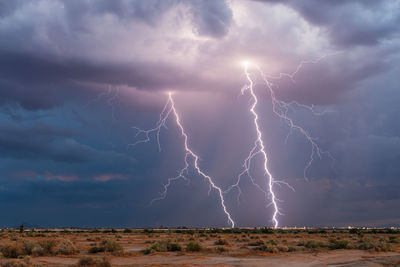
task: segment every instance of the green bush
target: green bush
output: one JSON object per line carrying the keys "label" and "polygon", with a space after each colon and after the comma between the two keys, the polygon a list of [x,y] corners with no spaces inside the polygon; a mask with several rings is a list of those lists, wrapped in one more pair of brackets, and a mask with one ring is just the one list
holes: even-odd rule
{"label": "green bush", "polygon": [[268,251],[268,246],[264,244],[263,245],[255,247],[254,250],[264,251]]}
{"label": "green bush", "polygon": [[104,251],[109,252],[115,253],[122,252],[123,250],[122,246],[117,242],[113,240],[105,240],[102,242],[103,248],[104,246]]}
{"label": "green bush", "polygon": [[90,248],[88,252],[92,254],[104,252],[109,252],[114,254],[123,252],[123,249],[121,245],[117,242],[113,240],[103,240],[100,246],[94,246]]}
{"label": "green bush", "polygon": [[303,246],[310,249],[316,249],[321,247],[325,247],[326,246],[323,242],[314,240],[308,240],[306,241],[302,241],[298,242],[297,246]]}
{"label": "green bush", "polygon": [[153,251],[160,252],[167,251],[166,246],[163,245],[157,242],[155,243],[149,248]]}
{"label": "green bush", "polygon": [[170,251],[181,251],[182,249],[182,247],[177,243],[168,243],[167,246],[167,250]]}
{"label": "green bush", "polygon": [[149,254],[153,252],[157,252],[176,251],[181,251],[182,249],[182,247],[177,243],[171,243],[168,241],[166,242],[159,243],[157,242],[155,243],[150,247],[141,251],[144,254]]}
{"label": "green bush", "polygon": [[141,252],[146,255],[150,254],[152,252],[151,248],[147,248],[141,251]]}
{"label": "green bush", "polygon": [[277,253],[279,251],[277,247],[272,245],[267,246],[269,245],[264,244],[264,245],[259,246],[254,248],[254,250],[263,251],[273,253]]}
{"label": "green bush", "polygon": [[[347,249],[352,248],[349,246],[349,242],[346,240],[342,240],[330,239],[329,242],[329,248],[333,250],[340,249]],[[351,229],[352,230],[355,228]]]}
{"label": "green bush", "polygon": [[202,248],[200,244],[196,242],[189,242],[186,247],[186,250],[192,252],[197,252],[202,250]]}

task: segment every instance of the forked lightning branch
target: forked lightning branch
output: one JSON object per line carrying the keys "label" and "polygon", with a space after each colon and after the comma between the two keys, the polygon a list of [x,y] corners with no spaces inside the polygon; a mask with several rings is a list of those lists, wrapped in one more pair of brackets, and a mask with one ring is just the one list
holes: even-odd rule
{"label": "forked lightning branch", "polygon": [[[207,181],[210,187],[210,191],[215,190],[218,196],[221,208],[226,216],[228,225],[233,228],[235,227],[235,222],[226,205],[225,196],[236,188],[239,202],[242,192],[240,185],[241,179],[246,175],[255,187],[265,195],[265,208],[272,207],[272,215],[267,215],[268,221],[272,222],[273,227],[279,227],[279,220],[278,216],[282,214],[279,205],[281,201],[278,197],[275,189],[277,185],[281,186],[283,185],[288,187],[294,191],[294,188],[284,181],[275,179],[273,172],[269,167],[268,162],[269,157],[264,143],[265,136],[263,135],[260,123],[261,118],[257,111],[260,107],[258,97],[254,89],[255,82],[253,76],[259,74],[261,77],[272,104],[272,111],[276,116],[284,121],[289,127],[291,131],[298,131],[310,143],[310,157],[304,168],[304,177],[307,181],[307,171],[316,157],[321,157],[325,155],[333,161],[333,158],[330,153],[321,149],[314,138],[302,127],[296,124],[288,115],[288,110],[294,106],[308,109],[315,115],[321,115],[314,111],[314,106],[306,106],[295,101],[289,102],[285,102],[277,98],[275,92],[275,86],[272,80],[288,77],[294,83],[297,74],[301,69],[304,64],[316,64],[326,56],[324,56],[315,61],[304,61],[299,64],[294,72],[290,74],[285,73],[281,73],[277,76],[266,76],[258,66],[247,61],[243,62],[244,72],[247,83],[242,89],[242,94],[249,93],[251,102],[250,101],[249,111],[252,116],[252,121],[254,126],[255,140],[248,155],[243,162],[243,169],[240,174],[236,177],[235,182],[225,190],[218,186],[215,179],[210,176],[203,171],[199,164],[199,157],[191,148],[189,144],[189,136],[183,125],[174,101],[173,93],[169,92],[167,101],[154,128],[146,130],[134,127],[137,131],[136,135],[137,141],[130,146],[134,146],[140,143],[145,143],[151,141],[151,135],[155,135],[159,149],[161,151],[160,136],[162,128],[166,126],[168,119],[173,116],[174,120],[180,131],[181,136],[183,140],[185,152],[184,160],[184,167],[179,171],[177,176],[168,178],[159,197],[152,200],[151,203],[156,201],[165,199],[169,188],[173,182],[179,179],[188,180],[189,168],[193,168],[197,174]],[[263,184],[258,183],[256,179],[250,174],[251,161],[258,156],[262,157],[264,178],[262,176]]]}

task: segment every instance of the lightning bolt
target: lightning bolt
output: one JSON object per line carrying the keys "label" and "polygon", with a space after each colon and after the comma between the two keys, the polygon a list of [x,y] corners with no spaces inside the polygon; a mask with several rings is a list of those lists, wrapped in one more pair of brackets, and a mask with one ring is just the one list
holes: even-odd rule
{"label": "lightning bolt", "polygon": [[[191,149],[188,143],[188,136],[181,122],[180,116],[175,107],[175,103],[172,96],[172,93],[168,93],[168,100],[160,114],[159,120],[154,128],[148,130],[144,130],[136,127],[132,127],[137,130],[136,137],[143,136],[131,146],[151,141],[150,135],[155,132],[159,149],[161,152],[160,137],[161,128],[167,128],[166,123],[171,114],[175,117],[175,121],[184,139],[184,143],[185,155],[184,160],[185,166],[179,171],[177,176],[169,178],[162,191],[159,197],[152,200],[151,204],[156,201],[161,200],[166,198],[170,185],[176,180],[183,179],[189,182],[187,175],[190,167],[189,160],[193,159],[193,167],[197,173],[207,181],[210,187],[209,194],[212,189],[217,191],[222,208],[232,228],[236,225],[225,205],[224,195],[228,193],[235,188],[238,190],[237,201],[239,203],[242,192],[239,185],[243,176],[247,175],[254,186],[265,195],[266,207],[272,206],[273,210],[272,221],[275,228],[279,226],[278,215],[283,215],[277,203],[282,201],[278,199],[274,190],[275,185],[281,186],[284,185],[294,191],[296,190],[286,182],[275,179],[268,166],[268,157],[263,140],[263,136],[259,122],[259,116],[256,110],[259,101],[254,89],[255,84],[249,71],[249,62],[244,62],[244,71],[248,84],[243,87],[241,91],[242,94],[249,92],[252,101],[249,110],[253,117],[253,122],[256,133],[256,139],[248,155],[243,162],[243,169],[238,175],[235,183],[229,186],[227,190],[223,191],[214,182],[212,178],[203,172],[199,166],[199,157]],[[307,109],[315,115],[322,115],[326,112],[317,112],[314,107],[302,104],[296,101],[287,102],[277,99],[274,89],[275,85],[270,81],[274,79],[288,78],[295,84],[295,77],[305,64],[315,64],[327,56],[323,56],[318,59],[313,61],[302,61],[293,73],[280,73],[276,76],[267,76],[256,64],[255,67],[261,76],[264,83],[271,98],[273,112],[288,125],[290,130],[285,140],[285,144],[292,131],[297,131],[306,138],[311,147],[310,157],[305,166],[303,172],[305,180],[308,181],[307,172],[317,155],[321,159],[323,155],[327,155],[334,163],[334,159],[330,153],[321,149],[316,141],[317,139],[311,136],[308,131],[294,122],[288,115],[289,110],[295,110],[294,106]],[[265,188],[257,183],[250,173],[251,161],[258,155],[262,155],[263,161],[263,170],[267,178]]]}
{"label": "lightning bolt", "polygon": [[185,154],[184,161],[185,165],[178,173],[176,177],[169,178],[166,184],[164,184],[164,190],[161,192],[160,197],[156,198],[151,201],[151,204],[156,201],[164,199],[167,195],[169,187],[174,180],[182,179],[189,181],[185,175],[187,174],[190,166],[189,161],[191,158],[193,161],[193,167],[197,173],[205,179],[208,183],[210,187],[209,194],[212,189],[216,190],[219,197],[219,200],[224,213],[226,216],[231,227],[233,228],[235,227],[235,223],[227,209],[224,198],[222,189],[218,186],[215,183],[211,177],[202,171],[199,165],[199,157],[190,147],[188,143],[188,135],[185,130],[183,126],[178,112],[175,106],[175,103],[173,99],[173,95],[170,91],[168,94],[168,100],[161,113],[159,120],[154,128],[147,130],[143,130],[139,128],[134,127],[137,131],[136,138],[140,135],[144,136],[144,138],[137,141],[131,146],[151,141],[150,136],[153,132],[156,134],[159,150],[161,149],[159,138],[162,127],[166,127],[166,123],[171,114],[175,117],[175,121],[177,125],[184,140],[184,144]]}
{"label": "lightning bolt", "polygon": [[303,61],[297,66],[296,70],[292,73],[281,73],[277,76],[268,76],[262,71],[260,67],[256,66],[263,80],[270,95],[272,103],[272,109],[275,114],[287,124],[290,130],[288,134],[285,139],[285,144],[289,136],[292,132],[294,130],[300,133],[309,143],[311,147],[311,151],[309,159],[307,162],[303,171],[303,176],[306,181],[309,181],[307,174],[308,169],[310,168],[317,155],[320,159],[325,154],[332,162],[332,168],[335,160],[329,151],[322,150],[317,143],[317,138],[312,137],[308,131],[302,127],[296,124],[288,115],[288,111],[295,105],[299,107],[305,108],[312,112],[312,114],[318,116],[322,115],[326,113],[326,111],[320,112],[315,112],[314,106],[310,106],[298,103],[297,101],[292,101],[287,103],[283,101],[278,99],[275,94],[274,88],[274,84],[269,80],[274,79],[280,79],[283,77],[288,77],[294,83],[296,83],[295,78],[297,74],[305,64],[316,64],[328,56],[339,54],[334,52],[334,54],[326,55],[322,56],[316,60]]}
{"label": "lightning bolt", "polygon": [[[277,204],[280,200],[276,197],[274,190],[274,185],[285,185],[295,192],[295,189],[287,183],[283,181],[276,180],[272,174],[268,167],[268,158],[263,141],[262,134],[259,125],[259,117],[255,109],[258,103],[258,98],[254,91],[254,82],[248,70],[249,66],[249,62],[244,62],[244,71],[248,84],[242,88],[241,93],[249,92],[253,101],[250,107],[250,112],[253,116],[253,121],[257,136],[253,146],[243,163],[243,170],[237,177],[236,182],[230,186],[224,193],[228,193],[234,188],[238,189],[237,201],[239,204],[242,193],[240,186],[241,177],[247,175],[254,186],[265,195],[266,203],[270,202],[267,206],[273,206],[273,210],[272,221],[275,228],[278,227],[279,223],[277,216],[282,214]],[[305,166],[303,172],[304,179],[308,182],[307,172],[314,160],[316,155],[320,158],[325,154],[331,159],[333,165],[334,159],[330,153],[321,149],[314,138],[302,127],[296,124],[288,115],[289,110],[296,106],[308,109],[315,115],[322,115],[326,112],[319,112],[315,111],[314,106],[310,106],[301,104],[296,101],[286,102],[279,100],[276,96],[274,89],[274,84],[269,80],[276,79],[281,79],[285,77],[289,78],[293,83],[296,83],[295,78],[297,74],[305,64],[315,64],[329,55],[325,55],[316,60],[308,61],[302,61],[293,73],[280,73],[276,76],[268,76],[257,66],[255,66],[259,72],[266,86],[272,101],[272,109],[275,115],[284,121],[289,127],[290,131],[285,139],[285,143],[294,129],[306,138],[311,147],[311,152],[310,157]],[[259,154],[263,155],[264,163],[263,164],[265,175],[268,176],[267,183],[267,189],[265,189],[258,184],[252,176],[250,172],[250,167],[252,159]]]}
{"label": "lightning bolt", "polygon": [[[276,182],[271,172],[268,167],[268,158],[263,140],[263,136],[259,124],[259,116],[255,109],[258,104],[258,100],[257,96],[254,91],[254,83],[248,71],[248,65],[247,61],[244,65],[244,71],[249,84],[242,89],[242,95],[247,91],[249,92],[253,102],[250,108],[250,112],[253,116],[253,121],[255,128],[257,137],[255,141],[254,145],[244,163],[245,170],[239,175],[238,185],[240,178],[243,174],[247,173],[251,180],[254,185],[264,193],[266,197],[269,195],[271,200],[271,204],[274,210],[273,213],[272,220],[274,224],[274,227],[278,227],[279,222],[278,221],[277,216],[280,212],[277,203],[278,200],[275,194],[273,186]],[[262,187],[258,185],[252,177],[249,172],[250,164],[251,161],[257,154],[261,154],[264,160],[263,165],[265,174],[268,176],[267,185],[268,191],[262,189]]]}

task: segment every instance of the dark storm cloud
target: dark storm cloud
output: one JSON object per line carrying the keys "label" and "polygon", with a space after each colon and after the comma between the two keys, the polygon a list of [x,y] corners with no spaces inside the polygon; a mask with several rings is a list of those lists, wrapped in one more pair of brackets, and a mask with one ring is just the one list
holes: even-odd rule
{"label": "dark storm cloud", "polygon": [[[62,227],[71,226],[101,227],[107,225],[115,227],[127,225],[125,221],[135,212],[133,203],[139,203],[136,195],[133,195],[128,192],[141,184],[122,181],[110,181],[106,182],[86,181],[65,182],[61,181],[32,180],[21,182],[4,184],[0,196],[0,207],[9,211],[7,218],[2,219],[0,223],[1,227],[17,225],[20,221],[16,222],[15,218],[25,223],[29,223],[35,227],[53,227],[58,226]],[[52,213],[52,220],[45,216],[38,216],[43,207]],[[124,215],[113,214],[113,210],[122,210]],[[139,220],[136,220],[138,226],[142,225]],[[14,208],[21,205],[21,209]],[[33,205],[26,205],[26,203],[32,203]],[[93,222],[98,220],[98,224]],[[102,217],[107,214],[106,218]]]}
{"label": "dark storm cloud", "polygon": [[[33,160],[46,159],[69,162],[77,162],[85,160],[86,158],[83,152],[88,151],[83,147],[79,147],[70,137],[77,135],[73,130],[55,128],[49,125],[40,124],[32,127],[25,127],[18,125],[8,125],[4,124],[1,126],[0,137],[0,149],[2,157],[29,158]],[[64,138],[56,138],[58,137],[66,137]]]}
{"label": "dark storm cloud", "polygon": [[[0,104],[19,103],[22,107],[32,110],[53,108],[61,105],[73,95],[83,95],[88,98],[92,91],[81,83],[92,83],[107,85],[125,85],[142,90],[208,90],[231,91],[241,86],[238,77],[221,78],[226,73],[212,74],[212,63],[221,55],[227,56],[216,60],[224,62],[238,50],[247,49],[251,51],[257,48],[252,46],[262,42],[268,42],[271,48],[263,47],[262,50],[276,50],[281,44],[270,43],[270,36],[280,33],[261,32],[247,40],[236,38],[248,35],[237,33],[229,37],[229,31],[234,27],[232,10],[226,1],[160,1],[88,1],[22,2],[11,4],[3,3],[7,11],[2,19],[4,23],[0,29],[0,33],[6,37],[0,43]],[[135,21],[135,25],[141,21],[151,29],[163,28],[162,19],[171,9],[182,6],[186,8],[174,16],[177,21],[184,20],[184,11],[188,12],[193,31],[197,34],[216,38],[225,37],[225,41],[221,40],[220,46],[199,46],[202,60],[197,64],[186,65],[177,61],[161,58],[157,60],[143,60],[134,55],[130,61],[121,60],[116,52],[118,48],[98,37],[107,20],[107,15],[113,16],[118,20],[112,26],[119,30],[129,29],[128,23]],[[296,100],[303,103],[324,104],[335,102],[340,96],[357,87],[360,82],[383,71],[389,64],[386,59],[391,56],[389,49],[380,48],[378,52],[365,50],[357,53],[347,51],[324,60],[318,66],[304,67],[297,76],[298,83],[294,85],[289,81],[283,81],[282,97],[288,100]],[[317,25],[329,28],[333,36],[339,40],[345,40],[334,29],[338,28],[349,32],[344,34],[356,39],[364,32],[369,35],[374,35],[374,27],[363,22],[370,16],[368,9],[375,8],[378,13],[386,10],[387,3],[379,5],[365,2],[349,4],[343,1],[336,2],[324,1],[318,2],[282,1],[286,4],[304,11],[304,16]],[[96,47],[99,42],[104,45],[103,50],[113,49],[116,59],[101,49],[92,51],[91,47]],[[180,51],[181,46],[173,47],[185,39],[177,39],[165,53],[171,49]],[[385,25],[395,25],[395,15],[385,20]],[[358,29],[352,22],[346,20],[354,17],[363,28]],[[52,8],[61,13],[59,18],[45,10]],[[352,12],[352,15],[345,13],[342,20],[336,20],[340,12]],[[135,34],[142,35],[131,28],[130,33],[135,43]],[[29,16],[21,19],[18,12]],[[34,16],[37,20],[30,21],[29,15]],[[81,82],[79,90],[74,82]],[[152,55],[154,51],[150,50],[144,53]],[[111,34],[104,36],[113,39]],[[88,40],[85,35],[93,36]],[[39,16],[40,12],[44,12],[44,16]],[[318,20],[319,14],[325,14]],[[377,32],[384,34],[384,29]],[[386,34],[387,39],[393,35]],[[365,43],[361,37],[360,44]],[[256,56],[263,57],[262,52]]]}
{"label": "dark storm cloud", "polygon": [[[193,25],[200,35],[208,35],[216,37],[220,37],[226,34],[232,20],[232,13],[226,1],[200,0],[146,0],[148,1],[134,0],[102,1],[86,1],[73,0],[69,1],[54,1],[57,5],[60,4],[67,11],[68,24],[77,30],[85,30],[85,17],[89,15],[103,15],[110,14],[116,16],[117,19],[126,20],[137,20],[142,21],[152,26],[157,26],[163,15],[176,5],[182,5],[188,8],[192,17]],[[0,15],[4,17],[12,15],[20,9],[28,8],[32,5],[36,5],[35,1],[10,1],[2,0],[0,3],[1,11]],[[40,4],[44,5],[49,4],[42,1]]]}
{"label": "dark storm cloud", "polygon": [[195,27],[196,32],[200,35],[210,36],[218,38],[218,37],[222,37],[228,33],[231,24],[233,19],[232,11],[227,5],[225,1],[219,1],[207,0],[203,1],[193,1],[193,4],[191,8],[191,12],[193,15],[193,20]]}
{"label": "dark storm cloud", "polygon": [[[295,200],[291,200],[292,204],[286,206],[287,215],[281,219],[286,220],[291,219],[286,217],[303,217],[297,223],[300,225],[312,225],[321,227],[328,226],[346,226],[353,225],[362,227],[383,225],[389,226],[381,222],[386,218],[398,225],[400,221],[396,212],[396,208],[400,203],[400,199],[398,194],[399,186],[390,186],[369,184],[362,181],[356,182],[350,179],[335,180],[323,179],[319,179],[308,183],[304,182],[295,183],[296,189]],[[314,217],[314,220],[306,220],[306,216]]]}
{"label": "dark storm cloud", "polygon": [[[118,19],[125,20],[130,20],[134,19],[143,21],[152,26],[158,26],[163,14],[167,12],[176,5],[180,5],[187,6],[191,16],[194,29],[199,35],[217,37],[222,37],[227,33],[232,20],[232,13],[226,1],[200,0],[149,0],[145,1],[137,0],[131,0],[127,1],[98,1],[94,2],[70,1],[64,2],[65,7],[68,11],[72,25],[77,19],[81,19],[88,14],[114,14]],[[84,24],[76,26],[79,28],[84,26]]]}
{"label": "dark storm cloud", "polygon": [[32,126],[23,126],[16,124],[5,124],[3,123],[0,128],[0,147],[1,157],[6,158],[37,160],[47,160],[66,163],[99,162],[111,161],[124,162],[128,164],[133,164],[133,160],[131,160],[126,156],[113,151],[103,151],[97,150],[87,145],[78,143],[75,138],[79,137],[82,134],[75,130],[66,128],[59,128],[49,125],[40,123]]}
{"label": "dark storm cloud", "polygon": [[[196,1],[177,0],[163,1],[158,0],[142,1],[132,0],[130,1],[56,1],[52,2],[40,1],[25,1],[17,2],[1,1],[2,11],[0,34],[4,37],[0,43],[0,104],[19,103],[22,107],[33,110],[51,108],[62,104],[69,95],[76,93],[71,89],[73,81],[109,84],[122,84],[143,89],[164,89],[174,87],[186,87],[199,83],[201,79],[193,75],[193,70],[188,70],[166,62],[159,61],[152,63],[134,59],[131,63],[115,62],[89,59],[83,54],[78,53],[73,56],[65,56],[59,49],[70,49],[64,46],[63,42],[67,43],[85,33],[91,34],[100,25],[88,28],[88,19],[101,19],[108,15],[114,16],[118,20],[117,25],[122,28],[133,21],[142,21],[151,28],[158,27],[163,15],[173,8],[182,6],[188,11],[193,25],[193,31],[200,35],[218,38],[226,35],[232,20],[232,12],[225,1]],[[60,18],[46,11],[52,8],[64,13]],[[32,47],[28,40],[37,41]],[[26,13],[27,17],[20,18],[20,14]],[[94,40],[89,46],[96,45]],[[44,16],[38,16],[42,11]],[[35,18],[30,21],[30,15]],[[86,45],[84,41],[79,45]],[[80,91],[86,91],[82,87]],[[26,90],[27,85],[30,89]]]}
{"label": "dark storm cloud", "polygon": [[352,177],[352,179],[359,179],[370,180],[375,183],[380,182],[387,183],[396,182],[400,174],[400,170],[397,166],[396,162],[400,160],[400,137],[370,136],[363,137],[350,139],[338,145],[338,149],[347,152],[343,156],[339,166],[343,176],[346,177]]}
{"label": "dark storm cloud", "polygon": [[360,51],[358,56],[356,51],[353,51],[353,55],[344,52],[328,56],[320,61],[318,64],[304,64],[301,69],[294,77],[294,81],[287,77],[274,81],[280,89],[277,93],[279,98],[289,100],[296,100],[302,103],[322,105],[336,103],[340,97],[349,92],[365,85],[364,81],[372,78],[394,67],[396,63],[386,61],[393,55],[393,51],[387,51],[383,50],[378,52],[368,52],[370,57],[364,58],[361,62],[359,57],[367,51]]}
{"label": "dark storm cloud", "polygon": [[[0,1],[0,206],[9,216],[0,220],[0,225],[14,225],[27,220],[42,225],[119,226],[157,226],[162,225],[227,226],[215,192],[207,197],[208,185],[190,171],[191,185],[179,181],[173,185],[167,199],[148,208],[149,201],[158,195],[169,177],[174,177],[183,164],[182,138],[171,117],[161,135],[162,152],[153,141],[133,147],[127,145],[136,142],[131,126],[152,127],[166,99],[165,90],[176,90],[175,99],[182,121],[190,136],[189,143],[202,159],[199,163],[224,189],[234,180],[254,140],[253,121],[248,109],[248,94],[238,95],[246,81],[241,64],[242,60],[249,60],[260,102],[257,108],[273,174],[296,187],[296,193],[283,187],[277,188],[283,207],[282,225],[344,225],[358,220],[371,222],[400,220],[394,211],[398,208],[399,146],[398,102],[399,50],[398,28],[400,13],[396,1],[267,0],[263,1],[182,0],[54,1]],[[328,110],[324,116],[312,116],[306,108],[288,109],[288,114],[311,134],[324,150],[329,150],[335,158],[334,165],[326,158],[316,159],[309,171],[310,183],[299,179],[310,154],[310,146],[303,136],[293,131],[285,145],[288,130],[271,111],[270,98],[253,63],[258,64],[269,75],[277,75],[281,72],[292,73],[301,60],[314,60],[323,55],[328,55],[317,62],[304,64],[292,80],[284,76],[281,80],[271,78],[280,99],[316,105],[316,110]],[[236,207],[236,194],[228,194],[226,203],[241,226],[269,225],[270,206],[266,210],[262,195],[258,193],[247,179],[243,179],[244,203]],[[253,171],[260,184],[264,184],[263,175],[257,158]],[[198,220],[197,212],[208,215]]]}
{"label": "dark storm cloud", "polygon": [[[66,83],[74,81],[99,83],[108,84],[123,84],[147,90],[162,89],[170,88],[176,86],[182,87],[192,85],[192,88],[198,89],[202,86],[196,84],[203,82],[207,83],[209,81],[202,81],[201,77],[197,77],[189,70],[182,69],[173,65],[161,62],[155,63],[144,63],[140,62],[128,64],[99,63],[76,60],[72,59],[68,60],[57,60],[53,58],[40,57],[33,55],[1,51],[0,54],[0,73],[9,79],[13,79],[18,84],[22,83],[20,87],[16,86],[12,87],[12,83],[5,81],[2,91],[5,100],[8,94],[12,97],[23,99],[26,90],[24,86],[28,84],[39,89],[33,90],[32,95],[39,90],[38,101],[43,97],[46,104],[46,94],[49,94],[54,101],[55,95],[51,93],[51,87],[55,86],[59,83]],[[67,91],[72,89],[65,88],[63,90]],[[39,85],[43,86],[42,90]]]}
{"label": "dark storm cloud", "polygon": [[308,0],[255,0],[267,3],[278,3],[286,5],[296,10],[307,20],[316,25],[324,27],[328,32],[334,43],[344,47],[355,45],[375,45],[384,40],[390,38],[395,35],[399,36],[400,11],[400,7],[394,3],[397,1],[386,0],[384,1],[362,1],[364,0],[352,1]]}

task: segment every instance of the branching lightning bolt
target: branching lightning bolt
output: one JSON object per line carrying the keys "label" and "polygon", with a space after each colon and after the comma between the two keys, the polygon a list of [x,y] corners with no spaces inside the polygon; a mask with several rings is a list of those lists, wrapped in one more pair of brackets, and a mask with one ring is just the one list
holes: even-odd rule
{"label": "branching lightning bolt", "polygon": [[[242,89],[242,94],[246,91],[250,93],[253,103],[251,104],[250,111],[253,116],[253,121],[255,128],[257,137],[253,147],[250,152],[244,163],[244,171],[239,175],[238,179],[246,172],[254,185],[258,188],[264,193],[266,197],[269,195],[271,199],[271,204],[274,210],[273,213],[272,220],[274,224],[274,227],[277,227],[279,222],[278,221],[277,216],[280,212],[277,203],[278,200],[273,189],[273,187],[276,182],[271,172],[268,167],[268,157],[266,152],[262,134],[259,124],[259,116],[255,110],[257,106],[258,102],[258,98],[254,91],[253,87],[254,83],[248,71],[248,63],[244,63],[244,68],[245,74],[249,84]],[[257,154],[262,154],[264,162],[263,163],[264,171],[268,178],[267,184],[268,192],[260,187],[250,175],[249,170],[250,165],[251,161]]]}
{"label": "branching lightning bolt", "polygon": [[159,150],[160,152],[161,150],[160,137],[160,132],[163,127],[167,129],[166,123],[168,118],[172,111],[172,106],[173,106],[171,101],[172,97],[169,97],[168,100],[160,114],[159,120],[154,128],[148,130],[144,130],[137,127],[131,127],[137,131],[135,138],[139,138],[139,136],[144,136],[144,138],[142,139],[138,139],[135,143],[128,145],[131,146],[135,146],[138,144],[142,143],[146,143],[150,141],[150,134],[155,133],[156,133],[156,137]]}
{"label": "branching lightning bolt", "polygon": [[333,164],[335,160],[329,151],[322,150],[316,142],[317,138],[312,137],[307,130],[300,126],[294,123],[293,119],[290,118],[287,114],[292,105],[295,105],[309,110],[315,115],[322,115],[326,112],[317,112],[314,110],[314,106],[310,106],[298,103],[297,101],[292,101],[287,103],[277,98],[273,89],[274,85],[270,80],[273,79],[279,79],[283,77],[288,77],[294,83],[296,83],[295,78],[297,74],[305,64],[315,64],[319,62],[323,59],[329,55],[324,55],[326,56],[322,56],[316,60],[304,61],[301,62],[293,73],[281,73],[277,76],[268,76],[257,66],[256,66],[266,86],[271,98],[272,104],[272,109],[275,115],[276,115],[280,118],[288,125],[290,130],[285,140],[285,144],[292,131],[294,130],[298,131],[301,135],[303,135],[309,143],[311,147],[311,152],[310,157],[304,168],[303,173],[304,179],[308,181],[307,171],[311,166],[314,160],[316,155],[320,158],[324,155],[331,159]]}
{"label": "branching lightning bolt", "polygon": [[163,127],[166,127],[166,123],[170,115],[173,114],[175,118],[175,121],[184,139],[184,143],[185,155],[184,160],[185,166],[178,173],[176,177],[169,178],[167,182],[164,186],[164,189],[158,198],[152,199],[151,204],[155,201],[164,199],[167,195],[169,187],[173,181],[180,179],[184,179],[187,181],[189,181],[185,175],[187,174],[190,166],[189,161],[191,157],[193,160],[193,166],[196,172],[206,180],[209,184],[211,190],[213,189],[217,191],[219,198],[223,211],[226,216],[231,227],[233,228],[235,227],[235,223],[227,209],[224,198],[222,189],[214,183],[213,179],[208,175],[201,170],[199,166],[199,156],[193,152],[188,143],[188,136],[181,122],[180,116],[175,107],[175,103],[172,96],[171,91],[168,95],[168,100],[161,113],[160,118],[155,127],[149,130],[143,130],[139,128],[133,127],[138,131],[136,136],[143,135],[145,139],[138,140],[136,143],[132,144],[133,146],[142,143],[150,141],[150,134],[155,133],[157,137],[157,139],[159,150],[161,150],[160,139],[159,141],[160,132]]}
{"label": "branching lightning bolt", "polygon": [[[161,128],[167,128],[166,123],[171,114],[175,117],[175,121],[184,139],[185,156],[184,159],[185,166],[179,171],[177,176],[168,179],[159,197],[152,200],[151,203],[166,198],[170,184],[179,179],[183,179],[189,182],[187,175],[190,167],[189,160],[193,160],[193,167],[197,173],[207,181],[210,187],[209,194],[212,189],[216,190],[219,196],[220,203],[231,227],[235,227],[235,223],[232,218],[225,205],[224,194],[228,193],[235,188],[238,190],[237,200],[240,201],[240,197],[242,193],[240,186],[241,179],[244,175],[248,176],[252,184],[265,195],[266,207],[272,206],[273,210],[272,221],[275,228],[279,226],[278,215],[282,215],[278,205],[282,201],[278,199],[274,190],[275,185],[281,186],[284,185],[294,191],[294,188],[284,181],[276,180],[272,174],[268,166],[268,157],[263,140],[263,136],[259,122],[259,115],[256,110],[259,101],[254,89],[255,83],[249,71],[249,63],[245,62],[244,67],[244,71],[248,84],[242,88],[241,93],[249,92],[252,101],[249,110],[253,117],[253,122],[256,133],[256,139],[248,155],[243,162],[243,169],[238,175],[235,183],[229,186],[227,190],[223,191],[213,181],[213,179],[202,171],[199,166],[199,157],[191,149],[188,144],[188,136],[182,124],[171,93],[168,94],[168,100],[161,113],[159,120],[154,128],[145,130],[136,127],[132,127],[137,130],[136,138],[143,137],[130,146],[134,146],[140,143],[145,143],[151,140],[150,135],[155,133],[159,149],[161,152],[160,137]],[[274,79],[288,78],[295,84],[295,77],[305,64],[315,64],[327,56],[323,56],[316,60],[312,61],[302,61],[293,73],[280,73],[276,76],[267,76],[258,66],[254,65],[260,74],[270,96],[272,104],[272,110],[276,116],[283,120],[288,126],[290,130],[285,140],[285,144],[293,130],[297,131],[306,138],[310,144],[311,148],[310,158],[307,162],[303,171],[304,178],[308,181],[307,172],[317,155],[321,159],[323,155],[327,155],[334,163],[334,159],[328,151],[323,151],[316,142],[317,139],[313,137],[302,127],[298,125],[287,115],[290,110],[295,110],[293,106],[304,108],[310,111],[315,115],[322,115],[326,112],[317,112],[314,107],[302,104],[296,101],[287,102],[277,99],[274,89],[275,85],[270,81]],[[263,156],[263,170],[267,178],[265,188],[257,183],[250,173],[251,161],[258,155]]]}
{"label": "branching lightning bolt", "polygon": [[[249,66],[249,62],[244,62],[244,71],[248,84],[242,88],[242,94],[249,90],[252,101],[250,111],[254,119],[254,124],[257,135],[255,142],[248,155],[244,160],[242,172],[238,175],[235,183],[229,187],[224,193],[228,193],[234,188],[238,189],[237,201],[239,203],[242,192],[239,185],[242,177],[246,174],[254,186],[265,195],[265,199],[270,203],[267,206],[273,206],[274,212],[271,220],[276,228],[279,224],[277,216],[282,214],[277,204],[280,200],[276,196],[274,189],[274,185],[284,185],[295,191],[293,187],[283,181],[275,180],[268,167],[268,158],[263,141],[261,132],[258,121],[259,117],[255,109],[258,103],[258,98],[254,91],[254,82],[248,70]],[[286,73],[281,73],[277,76],[268,76],[257,66],[255,66],[259,72],[266,86],[272,101],[272,109],[275,115],[282,119],[289,127],[290,131],[285,139],[285,143],[293,130],[297,131],[304,136],[311,146],[311,153],[303,171],[304,177],[308,182],[307,171],[312,164],[316,155],[321,158],[325,153],[334,163],[334,159],[330,153],[321,149],[316,142],[316,138],[314,138],[302,127],[298,125],[288,116],[288,112],[294,105],[300,107],[308,109],[315,115],[322,115],[326,112],[315,112],[314,106],[310,106],[301,104],[296,101],[286,102],[279,100],[276,96],[273,88],[274,84],[269,80],[274,79],[280,79],[287,76],[293,83],[296,83],[295,76],[305,64],[315,64],[327,56],[323,56],[313,61],[303,61],[299,64],[294,72],[290,74]],[[264,163],[264,173],[268,176],[267,185],[267,189],[265,189],[257,183],[250,173],[250,167],[252,159],[259,154],[263,155]]]}

